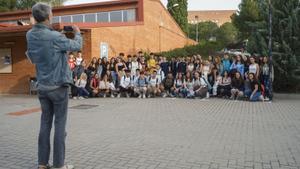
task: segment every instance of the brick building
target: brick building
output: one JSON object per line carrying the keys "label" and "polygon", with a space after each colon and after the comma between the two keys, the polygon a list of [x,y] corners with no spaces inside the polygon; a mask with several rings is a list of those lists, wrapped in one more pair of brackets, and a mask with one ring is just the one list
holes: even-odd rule
{"label": "brick building", "polygon": [[237,11],[235,10],[209,10],[205,11],[189,11],[188,14],[188,22],[191,24],[195,24],[200,22],[211,21],[215,23],[219,26],[220,26],[227,22],[231,22],[231,16]]}
{"label": "brick building", "polygon": [[[133,54],[140,50],[156,52],[169,50],[175,48],[181,47],[195,42],[187,38],[185,34],[180,28],[159,0],[121,0],[115,1],[58,7],[53,9],[53,28],[58,30],[62,29],[64,25],[76,24],[81,28],[84,41],[84,45],[82,50],[84,58],[88,61],[93,57],[100,57],[106,48],[108,52],[108,57],[116,56],[120,52],[127,54]],[[33,65],[29,63],[25,56],[26,46],[26,41],[25,37],[26,33],[32,26],[33,19],[30,11],[20,11],[4,13],[0,13],[0,93],[23,94],[29,92],[29,78],[35,76],[35,70]]]}

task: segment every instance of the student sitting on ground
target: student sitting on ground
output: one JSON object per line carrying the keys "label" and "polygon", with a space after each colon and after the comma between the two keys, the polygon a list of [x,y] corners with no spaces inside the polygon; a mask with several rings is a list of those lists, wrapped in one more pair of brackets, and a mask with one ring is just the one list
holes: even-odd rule
{"label": "student sitting on ground", "polygon": [[218,96],[223,97],[228,97],[228,99],[231,95],[231,79],[228,73],[228,71],[224,71],[224,73],[218,85],[218,90],[217,88],[218,94]]}
{"label": "student sitting on ground", "polygon": [[140,72],[140,76],[139,77],[136,81],[134,87],[134,91],[138,96],[138,98],[146,98],[147,87],[148,83],[146,77],[144,76],[144,72],[142,72],[144,71]]}
{"label": "student sitting on ground", "polygon": [[[82,73],[80,77],[81,78],[77,80],[75,84],[75,85],[78,89],[78,98],[81,99],[87,98],[89,95],[89,93],[85,87],[86,87],[87,81],[87,75],[86,73]],[[76,99],[76,98],[77,97],[73,98]]]}
{"label": "student sitting on ground", "polygon": [[105,98],[106,96],[110,94],[110,82],[108,80],[108,75],[106,74],[105,73],[99,84],[99,96],[101,96]]}
{"label": "student sitting on ground", "polygon": [[194,85],[193,84],[193,79],[190,75],[190,74],[187,73],[185,81],[185,85],[187,93],[186,97],[189,98],[194,98],[195,94],[194,96],[195,93],[193,89]]}
{"label": "student sitting on ground", "polygon": [[261,85],[257,79],[256,78],[255,74],[253,73],[249,73],[249,78],[251,89],[251,91],[246,91],[248,92],[244,94],[249,98],[250,101],[263,101],[264,99],[261,92]]}
{"label": "student sitting on ground", "polygon": [[97,72],[91,79],[90,84],[90,90],[92,97],[94,97],[98,96],[99,92],[99,79],[100,81],[99,76]]}
{"label": "student sitting on ground", "polygon": [[187,91],[185,87],[185,83],[184,79],[182,75],[182,73],[178,73],[176,78],[174,82],[173,89],[174,87],[173,94],[176,97],[181,97],[179,98],[186,97],[187,93]]}
{"label": "student sitting on ground", "polygon": [[195,76],[193,80],[193,86],[194,84],[193,88],[195,95],[195,97],[204,98],[207,96],[208,89],[207,84],[204,79],[204,77],[200,77],[200,73],[199,72],[195,72]]}
{"label": "student sitting on ground", "polygon": [[118,93],[118,98],[122,97],[120,96],[124,94],[125,94],[128,99],[132,93],[133,90],[132,87],[131,74],[130,76],[131,71],[127,69],[125,71],[125,75],[121,77],[120,82],[120,87],[119,85],[120,91],[119,95]]}
{"label": "student sitting on ground", "polygon": [[237,100],[243,97],[244,93],[243,94],[244,88],[244,81],[240,72],[238,72],[240,71],[236,72],[234,78],[232,79],[231,86],[232,90],[231,88],[231,99],[236,100]]}
{"label": "student sitting on ground", "polygon": [[173,77],[172,72],[169,72],[167,76],[163,81],[162,83],[164,87],[165,93],[163,97],[168,97],[166,96],[170,97],[173,97],[172,92],[173,94],[174,87],[173,89],[174,85],[174,81]]}
{"label": "student sitting on ground", "polygon": [[159,79],[157,78],[157,74],[156,70],[153,70],[153,72],[150,77],[148,81],[148,87],[147,91],[149,99],[151,97],[155,97],[160,95],[161,93],[159,86],[160,86]]}

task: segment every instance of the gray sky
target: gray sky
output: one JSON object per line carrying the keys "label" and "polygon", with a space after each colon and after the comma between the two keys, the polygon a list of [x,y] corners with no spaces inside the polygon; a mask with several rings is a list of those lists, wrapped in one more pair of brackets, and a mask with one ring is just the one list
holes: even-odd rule
{"label": "gray sky", "polygon": [[[215,10],[238,9],[238,4],[242,1],[240,0],[188,0],[189,5],[188,8],[190,10]],[[106,1],[110,1],[108,0],[68,0],[66,3],[66,5],[76,4],[93,2]],[[162,0],[162,1],[165,5],[167,2],[167,0]]]}

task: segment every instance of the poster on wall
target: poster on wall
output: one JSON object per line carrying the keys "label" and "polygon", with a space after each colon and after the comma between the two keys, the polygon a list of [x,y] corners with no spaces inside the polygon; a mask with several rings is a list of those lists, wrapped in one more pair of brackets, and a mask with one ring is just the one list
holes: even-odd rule
{"label": "poster on wall", "polygon": [[12,73],[12,65],[11,50],[10,48],[0,48],[0,73]]}
{"label": "poster on wall", "polygon": [[105,57],[108,58],[108,51],[109,47],[108,49],[108,43],[102,42],[100,44],[100,57],[101,59]]}

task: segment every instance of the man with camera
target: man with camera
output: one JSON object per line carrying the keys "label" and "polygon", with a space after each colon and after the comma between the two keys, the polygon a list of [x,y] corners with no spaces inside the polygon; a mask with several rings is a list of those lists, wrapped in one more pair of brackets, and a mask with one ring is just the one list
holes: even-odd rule
{"label": "man with camera", "polygon": [[49,169],[50,143],[50,135],[54,116],[55,118],[54,123],[55,127],[53,153],[53,168],[58,169],[71,169],[75,167],[69,165],[65,165],[65,147],[66,127],[68,104],[68,86],[73,83],[71,70],[68,65],[67,56],[67,52],[72,51],[77,51],[81,50],[82,44],[82,39],[79,28],[73,25],[72,29],[74,33],[74,39],[69,39],[63,34],[56,31],[52,30],[50,25],[52,17],[52,10],[49,5],[42,3],[38,3],[32,7],[32,14],[36,22],[32,29],[28,31],[26,36],[28,49],[26,54],[29,59],[36,67],[38,95],[42,110],[39,136],[38,143],[38,169]]}

